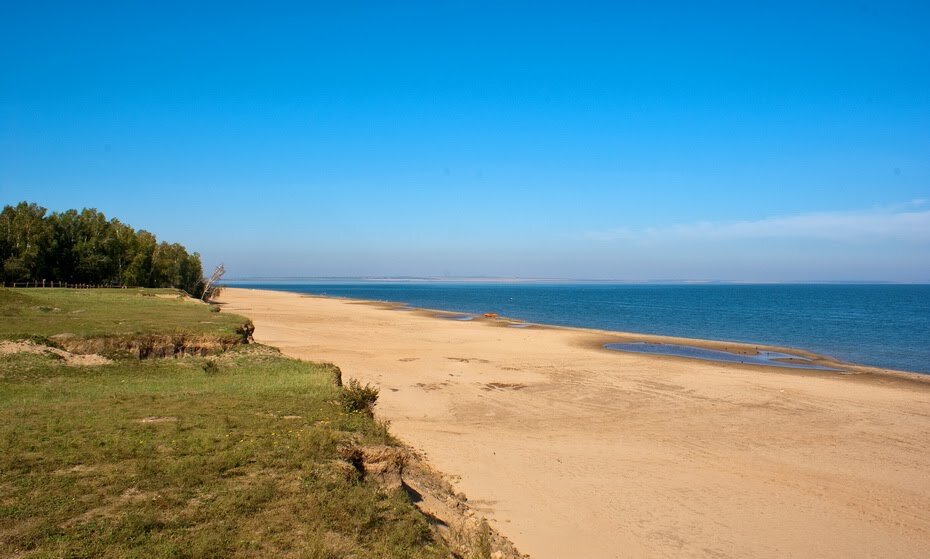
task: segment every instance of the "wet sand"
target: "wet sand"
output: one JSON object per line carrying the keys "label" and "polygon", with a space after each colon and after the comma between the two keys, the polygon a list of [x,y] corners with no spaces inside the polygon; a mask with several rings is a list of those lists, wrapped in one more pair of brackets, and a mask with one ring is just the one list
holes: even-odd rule
{"label": "wet sand", "polygon": [[[681,339],[535,326],[514,329],[501,319],[447,320],[435,318],[435,312],[396,310],[390,305],[232,288],[223,291],[224,310],[249,316],[256,325],[255,339],[296,357],[338,363],[346,378],[354,377],[382,388],[376,414],[391,421],[393,433],[422,453],[468,496],[470,504],[526,553],[537,559],[577,558],[710,556],[717,557],[930,557],[930,385],[928,377],[839,364],[806,354],[820,365],[843,368],[844,373],[781,368],[612,351],[602,344],[635,341],[682,343]],[[751,353],[756,348],[734,344],[686,341],[706,348]]]}

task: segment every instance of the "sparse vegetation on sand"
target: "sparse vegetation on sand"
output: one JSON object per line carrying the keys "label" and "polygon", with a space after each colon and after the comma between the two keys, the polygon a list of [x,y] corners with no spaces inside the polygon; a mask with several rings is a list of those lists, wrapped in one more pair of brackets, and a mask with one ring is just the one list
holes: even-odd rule
{"label": "sparse vegetation on sand", "polygon": [[[175,291],[13,290],[0,290],[0,339],[33,339],[28,343],[6,342],[0,358],[0,557],[184,557],[421,558],[453,556],[403,491],[367,476],[365,464],[345,458],[371,455],[367,448],[389,448],[393,443],[385,428],[366,413],[345,413],[332,367],[285,358],[270,348],[249,344],[230,344],[223,353],[174,359],[146,359],[115,353],[110,360],[80,364],[63,358],[68,346],[44,352],[40,343],[67,335],[85,340],[114,337],[187,335],[204,339],[236,339],[244,318],[209,312],[209,306],[180,299]],[[14,351],[18,344],[32,351]]]}
{"label": "sparse vegetation on sand", "polygon": [[357,379],[350,379],[341,392],[340,396],[344,411],[348,413],[358,412],[363,413],[369,416],[373,416],[373,409],[379,394],[379,389],[368,384],[362,385]]}

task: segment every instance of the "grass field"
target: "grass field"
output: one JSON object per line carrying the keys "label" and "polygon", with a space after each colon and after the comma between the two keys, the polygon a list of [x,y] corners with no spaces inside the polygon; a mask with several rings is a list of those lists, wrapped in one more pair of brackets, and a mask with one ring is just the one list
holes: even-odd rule
{"label": "grass field", "polygon": [[[346,448],[393,444],[386,429],[365,413],[345,413],[331,367],[286,359],[270,348],[244,344],[217,356],[170,359],[122,359],[96,366],[73,366],[53,353],[14,352],[0,355],[0,557],[256,557],[343,558],[450,557],[450,553],[402,491],[389,491],[364,478],[344,460]],[[18,325],[3,324],[0,337],[47,336],[65,331],[81,336],[162,332],[168,329],[227,336],[242,318],[213,313],[204,305],[121,291],[0,290],[3,321],[23,319]]]}
{"label": "grass field", "polygon": [[122,336],[183,333],[193,336],[237,337],[234,330],[246,320],[242,317],[212,312],[208,305],[189,299],[183,292],[172,289],[0,289],[0,338],[47,337],[63,334],[71,334],[79,337]]}

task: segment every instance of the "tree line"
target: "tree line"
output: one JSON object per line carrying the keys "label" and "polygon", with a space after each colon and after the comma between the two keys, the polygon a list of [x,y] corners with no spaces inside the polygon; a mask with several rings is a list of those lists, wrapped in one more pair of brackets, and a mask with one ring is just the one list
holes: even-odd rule
{"label": "tree line", "polygon": [[119,285],[145,287],[172,287],[181,289],[196,297],[201,296],[204,286],[202,264],[198,253],[189,254],[183,245],[159,242],[151,232],[134,228],[115,219],[108,220],[105,215],[95,209],[71,210],[49,213],[46,208],[24,201],[14,206],[6,205],[0,213],[0,261],[4,283],[45,280],[78,284]]}

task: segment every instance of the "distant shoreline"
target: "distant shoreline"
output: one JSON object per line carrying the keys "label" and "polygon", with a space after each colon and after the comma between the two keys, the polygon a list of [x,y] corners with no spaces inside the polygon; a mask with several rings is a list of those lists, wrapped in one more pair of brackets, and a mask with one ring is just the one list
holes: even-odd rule
{"label": "distant shoreline", "polygon": [[[766,348],[805,356],[821,367],[875,371],[886,370],[925,375],[930,372],[907,366],[907,351],[919,356],[921,349],[886,333],[887,324],[880,324],[881,331],[863,340],[859,323],[851,322],[845,327],[861,338],[847,338],[829,321],[810,332],[814,335],[828,336],[817,343],[796,333],[779,333],[778,329],[797,326],[773,319],[759,322],[754,330],[743,329],[746,319],[756,320],[755,314],[777,312],[778,308],[739,308],[740,314],[731,316],[730,295],[724,290],[754,291],[740,307],[756,304],[756,299],[768,297],[780,288],[818,292],[832,288],[825,285],[754,285],[719,284],[688,287],[675,285],[577,284],[526,283],[518,284],[432,282],[295,283],[230,283],[228,287],[239,287],[338,297],[361,301],[399,303],[440,313],[452,312],[478,314],[493,312],[514,320],[556,327],[587,329],[620,334],[628,337],[623,341],[649,341],[657,343],[673,343],[718,350],[730,346]],[[622,294],[663,293],[646,304],[638,301],[626,302],[613,311],[603,309],[605,303],[597,299],[595,307],[580,305],[574,300],[529,300],[526,296],[550,290],[558,296],[573,296],[586,293],[609,293],[595,298],[611,297],[615,286]],[[901,289],[913,291],[914,286],[866,285],[844,285],[834,286],[842,294],[848,289],[863,290],[869,293],[896,292]],[[613,319],[616,313],[625,313],[623,320],[629,322],[639,306],[646,308],[650,305],[660,309],[636,323],[620,326],[622,321]],[[712,293],[727,306],[716,310],[711,303],[705,309],[701,293]],[[898,345],[902,347],[893,360],[868,352],[869,343],[884,353]],[[675,312],[683,318],[694,318],[696,326],[690,327],[677,323]],[[679,299],[671,302],[665,300],[666,289],[679,294]],[[501,300],[500,292],[521,299],[511,304]],[[465,299],[469,286],[474,286],[481,295]],[[844,351],[843,344],[856,345],[855,352]],[[923,364],[927,361],[914,356],[909,363]],[[811,319],[818,319],[817,312],[804,309]],[[834,309],[829,312],[847,314],[846,308]],[[703,319],[693,317],[698,311],[707,314]],[[797,309],[788,313],[795,322]],[[674,309],[682,305],[692,305],[692,311],[686,308]],[[578,286],[578,293],[563,291]],[[713,336],[704,333],[716,327]]]}
{"label": "distant shoreline", "polygon": [[[674,336],[551,324],[526,322],[518,318],[503,316],[486,317],[442,309],[411,306],[405,303],[329,295],[283,291],[278,292],[294,294],[307,298],[330,299],[400,311],[412,311],[421,316],[438,319],[451,318],[456,315],[472,316],[469,321],[490,323],[496,326],[508,326],[519,325],[526,329],[542,329],[559,330],[597,335],[600,339],[584,344],[589,348],[613,353],[619,351],[606,347],[614,344],[643,343],[662,345],[674,345],[750,356],[765,352],[784,353],[808,360],[813,367],[776,368],[776,372],[787,372],[837,374],[866,374],[892,377],[905,380],[911,380],[930,385],[930,374],[848,362],[800,348],[757,343]],[[709,362],[719,366],[733,366],[753,368],[761,370],[772,369],[771,365],[749,362],[718,361],[670,354],[634,352],[639,355],[660,359]]]}
{"label": "distant shoreline", "polygon": [[879,286],[894,285],[930,285],[930,280],[921,282],[906,282],[867,280],[815,280],[775,281],[700,279],[658,279],[636,280],[614,279],[556,278],[498,277],[404,277],[307,277],[296,276],[292,277],[247,277],[227,279],[222,282],[231,286],[238,284],[261,283],[393,283],[452,283],[522,284],[607,285],[697,285],[858,285],[862,286],[873,285]]}

